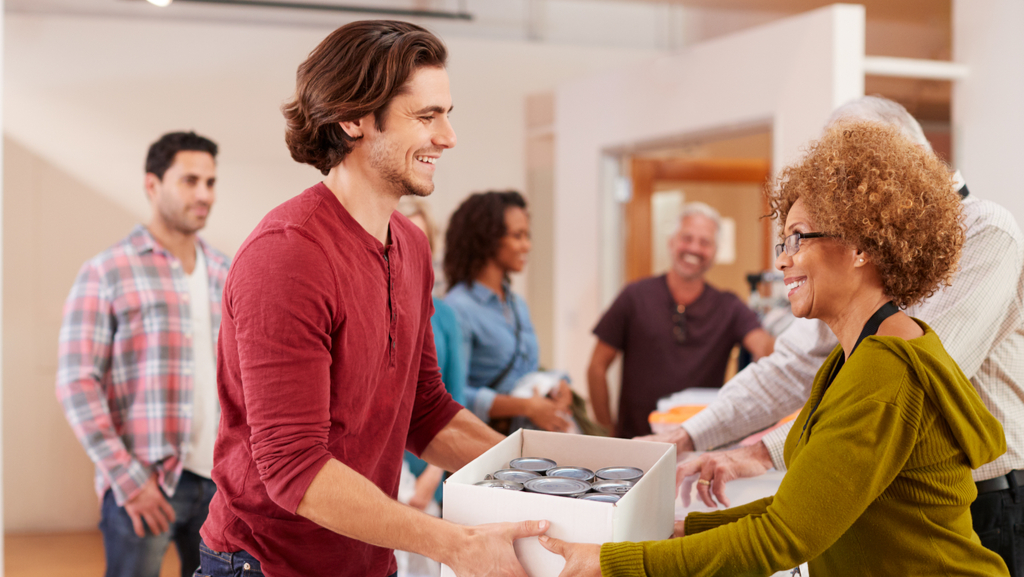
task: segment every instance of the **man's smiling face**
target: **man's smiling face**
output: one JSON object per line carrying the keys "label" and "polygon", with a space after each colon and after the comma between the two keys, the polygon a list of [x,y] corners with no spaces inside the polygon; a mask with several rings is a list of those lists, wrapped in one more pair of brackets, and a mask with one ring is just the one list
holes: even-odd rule
{"label": "man's smiling face", "polygon": [[454,147],[456,143],[456,136],[449,119],[452,107],[448,76],[445,69],[436,67],[421,67],[414,72],[400,94],[394,97],[384,113],[384,131],[378,131],[372,123],[367,123],[365,135],[370,173],[378,178],[398,195],[411,194],[425,197],[434,190],[433,175],[443,150]]}

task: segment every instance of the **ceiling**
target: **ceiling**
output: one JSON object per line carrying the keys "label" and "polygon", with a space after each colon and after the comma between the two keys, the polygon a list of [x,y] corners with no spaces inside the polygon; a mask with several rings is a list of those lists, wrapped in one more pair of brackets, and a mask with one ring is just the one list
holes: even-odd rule
{"label": "ceiling", "polygon": [[[475,16],[472,25],[489,26],[500,20],[521,27],[530,26],[530,21],[567,15],[571,12],[608,10],[609,5],[645,6],[663,10],[677,8],[777,13],[780,17],[814,9],[834,3],[827,0],[263,0],[285,5],[328,4],[376,8],[387,10],[417,10],[455,13],[463,10]],[[366,17],[367,13],[353,15],[317,10],[188,3],[180,0],[167,8],[154,7],[142,0],[6,0],[5,8],[7,12],[113,15],[150,18],[186,18],[322,25],[340,18]],[[898,21],[948,27],[951,17],[951,0],[862,0],[856,3],[865,5],[868,19]]]}
{"label": "ceiling", "polygon": [[[253,0],[295,5],[310,4],[471,14],[472,20],[398,17],[422,24],[446,38],[462,37],[607,47],[676,50],[690,44],[831,4],[830,0]],[[177,0],[167,8],[156,7],[143,0],[5,0],[7,13],[114,17],[285,26],[310,26],[332,28],[356,19],[388,16],[382,14],[216,4]],[[861,0],[867,15],[866,54],[948,60],[952,54],[951,0]],[[924,119],[940,122],[949,121],[950,83],[867,77],[867,93],[880,93],[901,102]]]}

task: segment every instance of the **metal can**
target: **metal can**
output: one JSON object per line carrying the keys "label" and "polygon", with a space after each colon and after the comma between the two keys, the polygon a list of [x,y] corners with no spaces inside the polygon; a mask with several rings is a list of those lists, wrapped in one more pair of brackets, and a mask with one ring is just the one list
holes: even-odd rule
{"label": "metal can", "polygon": [[530,471],[543,475],[550,469],[556,467],[557,463],[551,459],[531,457],[524,457],[511,460],[509,464],[510,469],[518,469]]}
{"label": "metal can", "polygon": [[616,467],[609,467],[601,469],[596,472],[596,477],[603,480],[626,480],[635,481],[642,477],[644,473],[641,469],[634,467],[624,467],[618,466]]}
{"label": "metal can", "polygon": [[565,466],[558,466],[547,470],[546,475],[549,477],[559,477],[570,478],[590,482],[594,479],[594,472],[589,469],[581,467]]}
{"label": "metal can", "polygon": [[492,479],[475,483],[475,485],[479,486],[504,489],[507,490],[522,491],[524,487],[523,484],[513,481]]}
{"label": "metal can", "polygon": [[529,480],[540,477],[541,475],[532,471],[517,469],[502,469],[492,474],[491,477],[495,480],[508,481],[512,481],[520,483],[524,483]]}
{"label": "metal can", "polygon": [[576,497],[586,494],[591,488],[591,484],[585,481],[575,479],[560,477],[539,477],[528,481],[523,485],[527,491],[557,496]]}
{"label": "metal can", "polygon": [[621,498],[621,494],[609,493],[588,493],[578,497],[578,499],[592,501],[612,503],[616,503]]}
{"label": "metal can", "polygon": [[623,480],[601,480],[592,484],[592,490],[599,493],[623,494],[629,491],[635,483],[635,481]]}

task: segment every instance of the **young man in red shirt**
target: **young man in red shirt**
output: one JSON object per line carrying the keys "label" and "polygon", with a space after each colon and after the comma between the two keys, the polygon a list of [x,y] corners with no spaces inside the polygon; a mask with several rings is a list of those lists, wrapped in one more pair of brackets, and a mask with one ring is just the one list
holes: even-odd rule
{"label": "young man in red shirt", "polygon": [[460,576],[525,575],[511,547],[514,539],[541,534],[547,525],[541,521],[465,528],[429,516],[395,501],[403,453],[406,448],[446,470],[456,470],[492,446],[502,438],[451,399],[441,383],[430,325],[433,276],[427,238],[395,209],[403,194],[430,195],[435,164],[457,140],[448,118],[452,108],[443,43],[424,29],[405,22],[363,21],[341,27],[325,39],[299,68],[295,99],[283,108],[287,123],[286,141],[295,160],[318,167],[326,179],[271,211],[239,249],[225,288],[218,375],[222,417],[213,476],[219,488],[204,528],[200,575],[230,575],[243,568],[275,577],[337,576],[387,576],[397,572],[392,548],[416,552],[446,564]]}

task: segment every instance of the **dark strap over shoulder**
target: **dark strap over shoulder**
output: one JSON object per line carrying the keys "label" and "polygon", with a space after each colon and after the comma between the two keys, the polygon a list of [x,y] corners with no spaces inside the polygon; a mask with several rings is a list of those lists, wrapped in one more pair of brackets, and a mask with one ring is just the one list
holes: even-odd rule
{"label": "dark strap over shoulder", "polygon": [[[865,338],[876,334],[883,321],[900,311],[890,300],[883,305],[869,318],[850,353],[851,357],[859,345]],[[806,431],[808,423],[820,404],[825,394],[836,376],[841,370],[845,363],[845,358],[840,358],[828,378],[826,382],[821,395],[805,421],[802,431]]]}

